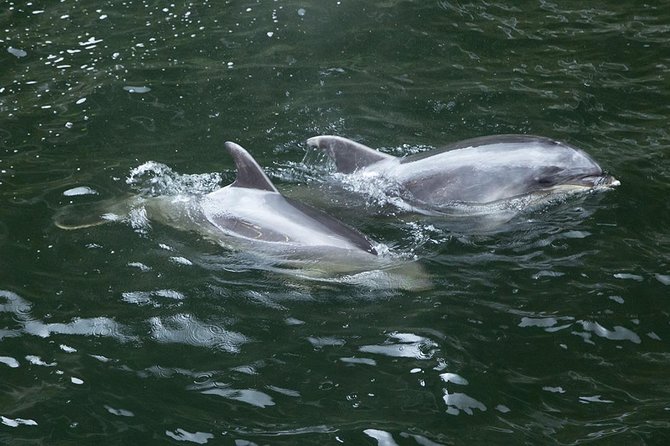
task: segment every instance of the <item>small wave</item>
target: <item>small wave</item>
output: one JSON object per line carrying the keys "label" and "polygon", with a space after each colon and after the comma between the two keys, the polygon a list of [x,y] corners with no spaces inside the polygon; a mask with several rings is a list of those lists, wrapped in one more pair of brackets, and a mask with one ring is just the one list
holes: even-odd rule
{"label": "small wave", "polygon": [[192,390],[197,390],[206,395],[214,395],[241,402],[257,407],[262,408],[275,405],[276,404],[271,396],[258,390],[252,389],[237,389],[231,388],[228,384],[217,382],[216,382],[202,386],[194,385],[189,388]]}
{"label": "small wave", "polygon": [[226,330],[217,325],[206,324],[200,321],[190,314],[179,314],[167,318],[153,317],[148,321],[151,327],[151,335],[154,340],[161,343],[177,343],[190,345],[200,347],[206,347],[233,353],[239,352],[241,345],[248,342],[247,337],[240,333]]}
{"label": "small wave", "polygon": [[122,325],[111,319],[106,317],[97,317],[95,318],[75,318],[69,323],[45,323],[37,320],[29,321],[24,324],[24,331],[29,334],[45,338],[49,337],[54,334],[62,334],[91,336],[110,337],[118,340],[122,342],[128,342],[137,338],[124,334],[125,329]]}
{"label": "small wave", "polygon": [[172,301],[178,303],[186,298],[182,293],[177,291],[168,289],[163,289],[161,290],[151,291],[147,292],[143,291],[131,291],[122,293],[122,298],[125,302],[141,306],[149,305],[155,307],[160,307],[164,301]]}
{"label": "small wave", "polygon": [[437,348],[437,344],[433,341],[427,338],[409,333],[392,333],[384,344],[368,345],[360,346],[359,351],[366,353],[372,353],[397,358],[413,358],[421,360],[426,360],[432,358]]}
{"label": "small wave", "polygon": [[463,412],[469,415],[473,415],[474,414],[473,410],[476,409],[485,412],[487,409],[485,405],[479,401],[467,395],[467,394],[458,392],[452,393],[445,391],[443,399],[448,408],[446,412],[452,415],[457,415]]}
{"label": "small wave", "polygon": [[180,442],[184,441],[192,443],[201,444],[206,444],[209,440],[214,438],[214,435],[212,433],[202,432],[189,432],[181,428],[177,428],[174,432],[166,429],[165,434],[169,437]]}

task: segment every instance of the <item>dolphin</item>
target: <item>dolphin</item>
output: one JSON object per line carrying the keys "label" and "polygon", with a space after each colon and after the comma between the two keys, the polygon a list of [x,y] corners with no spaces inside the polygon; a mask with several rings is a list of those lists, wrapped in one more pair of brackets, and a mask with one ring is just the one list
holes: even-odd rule
{"label": "dolphin", "polygon": [[[233,183],[202,196],[181,194],[172,196],[134,197],[125,203],[125,208],[136,209],[141,207],[145,219],[157,221],[180,229],[193,230],[227,247],[233,247],[242,244],[255,245],[260,249],[273,250],[300,247],[314,247],[363,252],[375,256],[377,252],[371,240],[360,232],[325,213],[281,194],[255,160],[244,148],[233,142],[226,142],[224,146],[233,158],[237,171],[236,177]],[[76,225],[63,218],[56,220],[56,225],[63,229],[76,229],[122,218],[115,212],[124,207],[117,206],[99,216],[99,220]]]}
{"label": "dolphin", "polygon": [[330,135],[316,136],[307,140],[308,145],[321,149],[333,159],[338,172],[369,177],[380,177],[393,185],[391,193],[397,195],[396,204],[405,209],[428,215],[451,214],[454,209],[487,209],[494,211],[512,202],[518,208],[544,203],[552,198],[582,191],[608,189],[621,184],[618,180],[604,173],[600,166],[585,152],[575,147],[546,137],[510,134],[480,137],[454,143],[443,148],[399,158],[376,150],[346,138]]}
{"label": "dolphin", "polygon": [[238,144],[226,141],[225,147],[234,160],[237,172],[233,183],[206,194],[181,194],[144,197],[138,196],[98,204],[94,213],[87,205],[84,213],[66,208],[55,218],[55,225],[63,229],[79,229],[113,221],[128,221],[134,226],[141,228],[154,221],[182,230],[191,231],[227,248],[265,256],[293,269],[298,269],[308,277],[321,277],[326,273],[356,273],[377,268],[390,269],[394,267],[392,259],[379,260],[376,243],[357,230],[321,211],[281,194],[252,156]]}

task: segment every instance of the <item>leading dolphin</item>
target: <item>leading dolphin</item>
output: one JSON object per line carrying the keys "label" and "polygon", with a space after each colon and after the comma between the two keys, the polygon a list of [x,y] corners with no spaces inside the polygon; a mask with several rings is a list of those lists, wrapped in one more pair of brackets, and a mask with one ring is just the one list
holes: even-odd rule
{"label": "leading dolphin", "polygon": [[249,153],[236,143],[226,142],[224,146],[233,158],[237,171],[234,183],[203,195],[191,194],[161,195],[149,197],[135,196],[122,200],[110,201],[96,205],[97,212],[91,213],[89,206],[84,213],[66,207],[54,221],[59,228],[75,229],[93,226],[109,221],[126,220],[138,226],[155,221],[183,230],[192,231],[225,247],[263,256],[295,270],[308,277],[321,277],[336,273],[355,273],[377,269],[393,269],[398,262],[380,258],[373,242],[359,231],[324,213],[281,194]]}
{"label": "leading dolphin", "polygon": [[339,136],[325,135],[309,138],[307,143],[326,152],[335,162],[338,172],[349,174],[379,176],[392,183],[403,207],[423,214],[436,215],[448,213],[454,209],[470,206],[481,208],[487,206],[493,209],[502,202],[513,200],[524,207],[546,201],[550,198],[574,192],[609,188],[620,184],[618,180],[604,173],[600,166],[584,151],[564,143],[540,136],[520,135],[498,135],[475,138],[455,143],[443,148],[400,158],[380,152],[364,145]]}

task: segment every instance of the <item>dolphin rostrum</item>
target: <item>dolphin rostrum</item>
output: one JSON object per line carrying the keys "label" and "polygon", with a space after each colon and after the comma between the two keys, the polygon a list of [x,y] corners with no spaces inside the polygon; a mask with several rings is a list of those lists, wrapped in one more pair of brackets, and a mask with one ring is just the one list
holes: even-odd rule
{"label": "dolphin rostrum", "polygon": [[348,174],[377,175],[392,183],[403,208],[430,215],[438,215],[448,213],[456,207],[471,206],[481,208],[490,205],[492,209],[505,200],[514,200],[523,206],[545,202],[550,198],[574,192],[610,188],[621,184],[613,177],[605,174],[599,165],[585,152],[567,144],[544,137],[525,135],[498,135],[475,138],[455,143],[443,148],[399,158],[383,153],[361,144],[339,136],[324,135],[310,138],[307,143],[324,151],[334,160],[338,172]]}

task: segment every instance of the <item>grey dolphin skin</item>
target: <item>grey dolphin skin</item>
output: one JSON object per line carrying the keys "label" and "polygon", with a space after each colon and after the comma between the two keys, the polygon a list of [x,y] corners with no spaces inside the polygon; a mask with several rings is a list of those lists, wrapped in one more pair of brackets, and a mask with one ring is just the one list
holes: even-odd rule
{"label": "grey dolphin skin", "polygon": [[226,142],[225,147],[234,160],[237,172],[234,183],[203,195],[182,193],[173,195],[133,196],[86,205],[75,205],[64,208],[55,218],[55,225],[63,229],[79,229],[116,221],[128,222],[135,227],[148,227],[149,222],[158,222],[171,227],[196,233],[220,245],[240,252],[244,259],[249,254],[255,259],[254,266],[319,281],[340,281],[377,288],[425,289],[430,286],[421,267],[414,262],[387,255],[379,256],[373,242],[359,231],[316,209],[284,196],[276,188],[258,164],[244,148],[232,142]]}
{"label": "grey dolphin skin", "polygon": [[282,195],[278,191],[257,163],[245,149],[232,142],[226,142],[225,146],[233,158],[237,169],[237,177],[232,184],[207,195],[199,202],[203,218],[223,234],[259,242],[302,246],[325,247],[361,251],[375,255],[377,254],[370,240],[361,233],[325,213]]}
{"label": "grey dolphin skin", "polygon": [[378,175],[393,182],[406,208],[421,213],[432,215],[447,213],[456,206],[471,205],[479,207],[499,203],[506,200],[515,200],[525,205],[537,204],[557,196],[582,191],[611,188],[620,184],[618,180],[604,173],[600,166],[585,152],[567,144],[543,137],[526,135],[495,135],[461,141],[442,148],[401,158],[392,156],[339,136],[324,135],[310,138],[307,143],[324,151],[333,159],[339,172],[349,174]]}
{"label": "grey dolphin skin", "polygon": [[144,219],[156,221],[181,229],[195,231],[227,247],[235,247],[240,244],[255,245],[262,250],[301,247],[324,247],[349,251],[360,251],[370,255],[377,254],[372,242],[363,234],[327,214],[280,194],[253,157],[242,147],[232,142],[226,142],[225,147],[233,158],[237,171],[236,178],[233,183],[205,195],[177,195],[150,197],[133,197],[112,203],[105,203],[97,214],[78,221],[66,212],[56,219],[56,225],[63,229],[78,229],[124,218],[124,215],[140,208]]}

